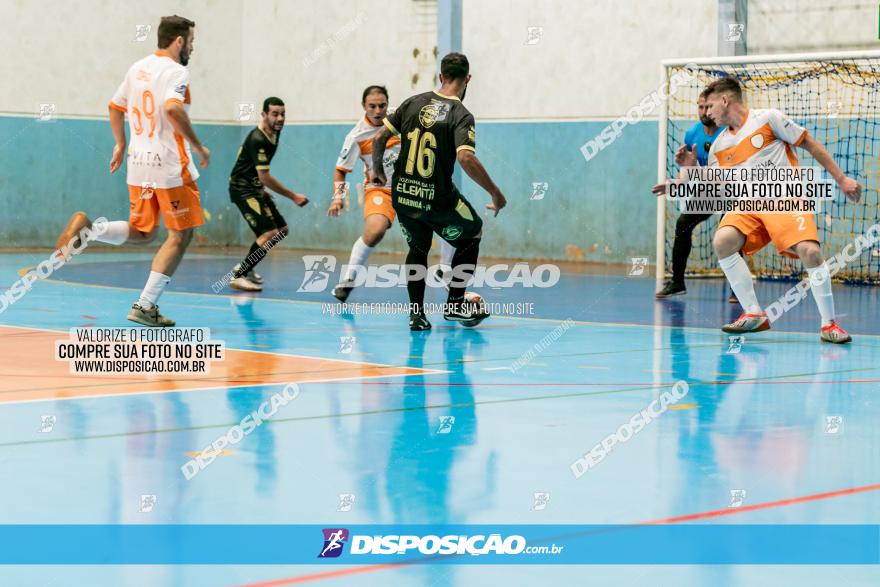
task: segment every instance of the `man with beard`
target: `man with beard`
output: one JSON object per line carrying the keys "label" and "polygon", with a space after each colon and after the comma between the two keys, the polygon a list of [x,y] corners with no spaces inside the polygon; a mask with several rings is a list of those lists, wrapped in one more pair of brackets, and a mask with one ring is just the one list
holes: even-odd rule
{"label": "man with beard", "polygon": [[[692,246],[692,234],[697,225],[710,218],[714,214],[691,214],[681,213],[676,223],[672,255],[673,276],[655,296],[659,299],[687,293],[684,279],[688,259]],[[691,150],[695,150],[699,166],[706,166],[708,161],[708,152],[715,139],[723,129],[718,127],[712,119],[708,117],[706,98],[708,90],[706,89],[701,92],[697,102],[699,119],[685,134],[684,143]],[[735,297],[731,293],[731,302],[736,303]]]}
{"label": "man with beard", "polygon": [[482,219],[451,181],[456,160],[476,183],[490,194],[492,202],[485,206],[496,214],[506,205],[506,200],[475,154],[475,123],[473,115],[462,104],[470,78],[468,59],[461,53],[450,53],[441,60],[440,89],[412,96],[383,121],[385,126],[374,138],[372,145],[374,185],[387,185],[382,163],[387,141],[393,135],[401,135],[401,145],[392,180],[392,202],[409,248],[407,259],[407,286],[410,302],[410,331],[422,331],[432,328],[423,311],[428,255],[434,232],[456,248],[452,263],[452,274],[444,319],[461,322],[465,326],[475,326],[489,315],[480,304],[465,301],[465,288],[476,266],[482,232]]}
{"label": "man with beard", "polygon": [[[158,29],[158,51],[132,64],[108,106],[111,128],[116,141],[110,163],[110,172],[114,173],[121,167],[124,155],[128,154],[127,176],[130,204],[130,219],[108,222],[96,240],[114,245],[148,243],[155,239],[161,215],[168,233],[166,240],[155,255],[145,287],[128,314],[128,320],[150,327],[173,327],[175,322],[159,314],[158,300],[177,268],[193,236],[194,228],[204,224],[198,188],[195,182],[199,175],[191,156],[191,150],[198,154],[203,168],[209,165],[210,152],[198,139],[188,115],[190,100],[190,76],[186,67],[193,49],[195,22],[175,15],[162,18]],[[55,245],[62,255],[67,255],[65,246],[76,242],[81,231],[92,224],[85,212],[76,212],[70,219]],[[125,116],[127,112],[130,132],[130,142],[126,150]]]}
{"label": "man with beard", "polygon": [[263,278],[252,270],[272,248],[288,235],[287,223],[278,210],[267,188],[292,200],[299,207],[305,206],[309,201],[307,197],[289,190],[270,173],[270,163],[275,154],[285,120],[285,105],[279,97],[269,97],[264,100],[260,124],[248,134],[240,148],[229,181],[230,199],[240,210],[256,237],[245,259],[233,268],[230,287],[245,291],[261,291]]}

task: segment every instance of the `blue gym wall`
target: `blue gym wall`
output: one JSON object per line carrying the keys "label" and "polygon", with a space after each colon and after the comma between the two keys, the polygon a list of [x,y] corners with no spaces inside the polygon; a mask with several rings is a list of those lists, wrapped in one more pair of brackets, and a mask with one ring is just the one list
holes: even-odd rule
{"label": "blue gym wall", "polygon": [[[606,122],[477,123],[478,155],[506,195],[510,205],[495,219],[486,211],[482,253],[488,256],[622,262],[633,256],[653,256],[655,199],[648,190],[656,177],[657,123],[648,121],[628,127],[615,143],[587,162],[579,151],[580,145],[600,133]],[[40,123],[33,117],[0,116],[0,159],[3,171],[0,178],[0,247],[50,247],[71,212],[82,209],[94,218],[127,219],[128,209],[124,167],[112,177],[107,171],[113,140],[106,120],[62,119]],[[271,171],[285,184],[313,199],[306,209],[297,208],[284,198],[278,198],[279,207],[293,229],[284,247],[348,250],[362,229],[362,215],[352,189],[353,208],[340,219],[326,217],[335,159],[349,126],[328,124],[287,125]],[[202,247],[250,244],[252,236],[238,212],[228,201],[226,183],[238,146],[250,127],[227,124],[195,125],[199,135],[212,152],[211,164],[198,181],[207,217],[195,245]],[[479,210],[490,200],[487,195],[466,177],[462,191]],[[404,242],[395,226],[381,247],[387,251],[404,251]],[[550,188],[542,200],[530,200],[533,182],[547,182]],[[359,166],[349,177],[353,184],[364,177]]]}

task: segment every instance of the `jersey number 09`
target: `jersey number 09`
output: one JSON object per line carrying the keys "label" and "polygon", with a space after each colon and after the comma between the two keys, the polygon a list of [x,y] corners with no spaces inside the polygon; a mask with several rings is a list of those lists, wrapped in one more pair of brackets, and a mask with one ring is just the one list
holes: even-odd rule
{"label": "jersey number 09", "polygon": [[[150,127],[148,137],[152,138],[156,128],[155,111],[155,104],[152,92],[149,90],[144,90],[142,97],[141,106],[144,114],[148,120]],[[134,116],[132,119],[134,130],[137,135],[141,135],[144,130],[141,117],[141,111],[136,107],[132,107],[131,111]]]}
{"label": "jersey number 09", "polygon": [[[436,137],[430,132],[426,131],[419,140],[421,129],[415,128],[405,136],[410,140],[405,170],[406,174],[412,175],[414,166],[423,178],[430,178],[433,174],[435,162],[435,155],[433,150],[437,147]],[[418,143],[417,153],[416,151],[416,143]]]}

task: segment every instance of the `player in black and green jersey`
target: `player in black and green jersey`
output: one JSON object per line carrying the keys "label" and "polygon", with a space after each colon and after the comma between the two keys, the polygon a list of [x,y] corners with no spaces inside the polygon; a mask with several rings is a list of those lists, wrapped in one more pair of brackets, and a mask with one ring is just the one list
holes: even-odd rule
{"label": "player in black and green jersey", "polygon": [[437,234],[457,248],[451,264],[453,273],[444,319],[462,322],[465,326],[474,326],[489,315],[474,303],[465,303],[465,287],[472,276],[477,262],[482,225],[481,217],[453,184],[452,175],[456,159],[473,180],[490,194],[493,202],[485,207],[497,213],[506,205],[505,197],[486,171],[475,154],[475,119],[462,103],[470,78],[468,60],[462,53],[450,53],[441,60],[440,89],[410,97],[384,120],[385,128],[373,138],[373,184],[384,185],[386,180],[382,164],[387,139],[393,134],[401,135],[401,150],[395,166],[392,181],[392,200],[402,230],[410,248],[406,261],[408,268],[408,291],[411,307],[410,330],[429,330],[431,326],[424,313],[425,274],[433,233]]}
{"label": "player in black and green jersey", "polygon": [[276,97],[269,97],[264,101],[260,124],[248,134],[240,148],[229,181],[230,200],[237,206],[257,237],[245,259],[233,268],[230,287],[247,291],[262,291],[262,279],[252,268],[279,242],[288,234],[287,223],[278,210],[267,188],[290,199],[298,206],[305,206],[309,201],[307,197],[289,190],[269,173],[271,161],[276,151],[285,120],[285,109],[283,101]]}

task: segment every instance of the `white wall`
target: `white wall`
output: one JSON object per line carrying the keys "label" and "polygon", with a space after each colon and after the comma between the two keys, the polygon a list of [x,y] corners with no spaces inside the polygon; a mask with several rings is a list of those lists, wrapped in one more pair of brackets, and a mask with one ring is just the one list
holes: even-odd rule
{"label": "white wall", "polygon": [[[223,105],[233,102],[240,86],[242,61],[241,22],[242,0],[154,0],[148,3],[89,0],[71,0],[48,5],[38,2],[4,0],[0,5],[0,36],[4,41],[4,55],[0,60],[0,74],[4,89],[0,94],[0,113],[33,115],[39,103],[54,103],[59,116],[106,116],[108,103],[128,68],[136,60],[156,50],[156,32],[160,16],[176,13],[195,21],[195,49],[191,64],[194,117],[203,120],[226,120],[231,116]],[[144,42],[134,41],[137,24],[151,24],[152,30]]]}
{"label": "white wall", "polygon": [[[704,0],[594,0],[587,2],[537,2],[533,0],[464,0],[463,49],[469,58],[473,79],[468,91],[468,107],[485,119],[524,119],[617,117],[660,84],[660,60],[667,58],[716,55],[716,2]],[[529,26],[543,26],[543,34],[539,44],[525,45]]]}
{"label": "white wall", "polygon": [[273,94],[285,99],[289,120],[301,122],[350,122],[363,114],[360,104],[362,90],[371,84],[387,85],[393,105],[412,94],[432,88],[434,68],[433,50],[436,44],[436,3],[407,0],[386,0],[380,3],[357,0],[341,2],[315,2],[311,0],[266,0],[247,4],[243,42],[246,57],[242,97],[255,100]]}
{"label": "white wall", "polygon": [[[360,94],[370,84],[387,84],[394,104],[416,92],[431,89],[435,65],[433,51],[436,44],[436,3],[407,0],[326,2],[307,0],[269,0],[258,2],[239,0],[158,0],[148,3],[77,0],[55,5],[48,12],[42,3],[4,0],[0,6],[0,35],[8,51],[0,61],[0,79],[6,80],[0,99],[0,113],[33,115],[40,103],[54,103],[60,116],[106,117],[107,104],[130,64],[156,49],[156,31],[160,16],[177,13],[195,21],[195,50],[191,63],[193,103],[192,116],[198,121],[234,122],[240,103],[260,103],[267,95],[279,95],[292,106],[287,109],[292,122],[349,122],[361,115]],[[152,24],[152,30],[144,42],[134,42],[136,24]]]}
{"label": "white wall", "polygon": [[[349,122],[360,114],[360,92],[367,84],[387,84],[394,105],[410,94],[432,88],[436,39],[436,3],[423,0],[389,0],[379,3],[357,0],[318,2],[311,0],[155,0],[149,3],[99,0],[73,0],[49,4],[19,0],[0,2],[0,33],[5,50],[0,66],[5,91],[0,92],[0,113],[31,115],[41,102],[55,103],[60,116],[106,116],[106,105],[129,64],[155,49],[159,16],[177,12],[196,21],[196,50],[191,63],[194,119],[202,121],[234,122],[239,103],[258,102],[267,95],[276,94],[288,101],[291,122]],[[497,119],[611,118],[624,112],[659,84],[659,61],[664,58],[716,55],[717,2],[713,0],[594,0],[589,1],[463,0],[463,48],[470,58],[474,77],[467,104],[483,121]],[[877,5],[863,0],[751,0],[748,32],[751,53],[761,52],[876,47]],[[145,42],[133,41],[137,23],[154,26]],[[538,44],[525,44],[528,26],[544,27]]]}
{"label": "white wall", "polygon": [[749,0],[749,25],[748,36],[749,52],[753,54],[808,52],[842,50],[877,49],[880,45],[878,41],[878,3],[866,0]]}

